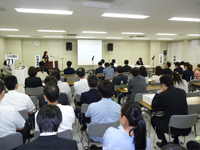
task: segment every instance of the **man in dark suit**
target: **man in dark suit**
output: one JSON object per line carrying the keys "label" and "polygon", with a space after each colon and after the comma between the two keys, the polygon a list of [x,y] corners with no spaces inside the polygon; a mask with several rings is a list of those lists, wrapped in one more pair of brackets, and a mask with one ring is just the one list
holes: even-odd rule
{"label": "man in dark suit", "polygon": [[74,68],[71,68],[72,63],[73,62],[69,61],[67,63],[68,68],[64,69],[64,74],[75,74],[75,72]]}
{"label": "man in dark suit", "polygon": [[116,71],[116,66],[115,68],[114,63],[110,63],[110,67],[114,69],[115,73]]}
{"label": "man in dark suit", "polygon": [[170,62],[167,62],[165,66],[165,69],[163,69],[163,74],[165,75],[166,74],[171,75],[172,71],[170,68],[171,64]]}
{"label": "man in dark suit", "polygon": [[[39,64],[40,67],[43,67],[45,72],[47,72],[48,75],[50,75],[49,71],[47,67],[44,67],[45,63],[42,61],[40,61]],[[37,68],[37,72],[39,68],[37,66],[36,70]]]}
{"label": "man in dark suit", "polygon": [[183,68],[180,67],[180,63],[178,62],[175,63],[175,67],[174,71],[178,72],[179,74],[183,74]]}
{"label": "man in dark suit", "polygon": [[96,76],[98,73],[103,73],[104,66],[103,68],[102,66],[102,62],[98,62],[99,69],[98,67],[95,71]]}
{"label": "man in dark suit", "polygon": [[128,64],[129,62],[130,61],[126,60],[124,62],[125,65],[123,66],[124,70],[124,72],[129,72],[131,68]]}
{"label": "man in dark suit", "polygon": [[[187,107],[186,94],[184,90],[177,88],[176,89],[173,85],[173,80],[171,76],[169,75],[165,75],[160,78],[160,82],[162,86],[162,87],[155,95],[152,102],[151,107],[154,109],[162,108],[164,112],[164,116],[162,117],[155,117],[157,116],[152,117],[151,122],[152,125],[155,130],[156,127],[156,133],[159,139],[163,141],[161,143],[157,142],[157,146],[161,148],[162,147],[166,145],[167,143],[164,133],[168,133],[168,126],[171,116],[176,115],[187,115],[188,113]],[[173,128],[172,127],[171,132],[174,136],[174,142],[175,144],[179,144],[178,136],[181,134],[186,135],[190,133],[191,129],[179,129]]]}
{"label": "man in dark suit", "polygon": [[37,118],[37,123],[39,127],[40,131],[40,136],[35,140],[31,142],[21,146],[16,149],[18,150],[37,149],[55,149],[78,150],[76,141],[60,138],[57,135],[58,128],[62,121],[63,120],[61,111],[58,106],[52,105],[47,105],[43,107],[42,107],[39,112]]}
{"label": "man in dark suit", "polygon": [[[69,101],[67,95],[63,93],[60,93],[60,94],[58,98],[58,103],[64,105],[69,105]],[[46,77],[44,81],[45,85],[51,84],[52,83],[57,85],[57,80],[54,76],[50,75],[51,76]],[[42,106],[47,105],[47,102],[44,98],[44,94],[42,94],[38,97],[39,103],[39,107],[42,108]]]}

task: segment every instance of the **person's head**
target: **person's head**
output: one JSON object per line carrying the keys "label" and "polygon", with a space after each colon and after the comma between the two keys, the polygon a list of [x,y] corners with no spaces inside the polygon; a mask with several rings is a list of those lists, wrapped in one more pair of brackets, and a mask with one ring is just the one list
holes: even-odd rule
{"label": "person's head", "polygon": [[185,63],[186,62],[182,61],[181,60],[180,65],[184,65]]}
{"label": "person's head", "polygon": [[46,51],[44,51],[44,56],[47,56],[48,54],[48,52]]}
{"label": "person's head", "polygon": [[8,90],[16,90],[18,87],[17,78],[16,77],[12,75],[9,75],[5,77],[4,82],[5,85]]}
{"label": "person's head", "polygon": [[71,60],[70,62],[69,60],[67,63],[68,68],[70,68],[72,64]]}
{"label": "person's head", "polygon": [[155,74],[159,76],[164,74],[163,73],[163,72],[161,67],[159,66],[158,65],[155,69]]}
{"label": "person's head", "polygon": [[54,68],[53,71],[56,71],[60,73],[60,69],[58,68]]}
{"label": "person's head", "polygon": [[142,58],[139,58],[139,62],[142,62]]}
{"label": "person's head", "polygon": [[44,72],[44,68],[40,66],[38,69],[38,72],[42,72],[43,73]]}
{"label": "person's head", "polygon": [[109,63],[107,61],[105,64],[106,69],[108,66],[109,68]]}
{"label": "person's head", "polygon": [[102,66],[102,62],[98,62],[98,65],[99,67]]}
{"label": "person's head", "polygon": [[56,77],[57,81],[61,80],[60,79],[60,73],[57,71],[52,71],[51,74],[52,75]]}
{"label": "person's head", "polygon": [[147,77],[147,72],[145,67],[143,66],[142,65],[139,69],[139,75],[144,76],[142,77]]}
{"label": "person's head", "polygon": [[182,83],[182,79],[179,73],[175,71],[172,72],[172,77],[175,84],[177,81],[178,84]]}
{"label": "person's head", "polygon": [[133,68],[131,68],[130,72],[133,77],[135,77],[139,75],[139,69],[135,67]]}
{"label": "person's head", "polygon": [[58,101],[59,93],[59,87],[55,84],[48,84],[44,87],[43,94],[44,92],[44,98],[48,101],[46,102],[54,103]]}
{"label": "person's head", "polygon": [[198,68],[200,69],[200,64],[198,64],[197,67]]}
{"label": "person's head", "polygon": [[122,66],[117,66],[116,68],[116,72],[119,73],[123,73],[124,69]]}
{"label": "person's head", "polygon": [[114,64],[112,63],[110,63],[110,67],[114,67]]}
{"label": "person's head", "polygon": [[[142,150],[146,149],[146,125],[141,113],[141,109],[139,105],[137,103],[133,102],[125,102],[122,107],[120,112],[119,119],[120,122],[124,128],[130,128],[129,135],[129,136],[134,135],[134,137],[133,142],[135,146],[135,150],[139,150],[144,149]],[[130,134],[133,133],[135,134]]]}
{"label": "person's head", "polygon": [[1,101],[5,94],[5,87],[3,82],[1,80],[0,83],[0,101]]}
{"label": "person's head", "polygon": [[87,77],[89,87],[93,88],[97,87],[97,85],[99,81],[99,80],[96,75],[89,75],[88,78]]}
{"label": "person's head", "polygon": [[112,60],[113,65],[116,61],[115,59],[112,59]]}
{"label": "person's head", "polygon": [[40,67],[44,67],[45,63],[42,61],[40,61],[39,64]]}
{"label": "person's head", "polygon": [[166,145],[159,150],[187,150],[187,149],[179,145],[171,144],[167,144],[169,145]]}
{"label": "person's head", "polygon": [[30,66],[32,67],[29,67],[28,71],[28,75],[31,77],[35,77],[37,75],[37,71],[35,67],[34,66]]}
{"label": "person's head", "polygon": [[184,68],[189,70],[190,66],[191,65],[187,62],[185,63],[184,64]]}
{"label": "person's head", "polygon": [[129,61],[130,60],[125,60],[124,63],[126,65],[128,65]]}
{"label": "person's head", "polygon": [[179,62],[175,62],[175,66],[176,68],[180,67],[180,63]]}
{"label": "person's head", "polygon": [[59,126],[62,121],[62,115],[61,111],[59,107],[54,105],[46,105],[44,106],[39,110],[36,120],[40,130],[40,133],[47,132],[57,132]]}
{"label": "person's head", "polygon": [[85,71],[85,69],[81,67],[77,69],[77,74],[79,78],[84,78],[86,74]]}
{"label": "person's head", "polygon": [[7,61],[5,60],[3,64],[3,65],[7,66]]}
{"label": "person's head", "polygon": [[106,63],[105,62],[105,60],[103,59],[101,59],[102,64]]}
{"label": "person's head", "polygon": [[164,75],[160,77],[160,82],[162,86],[162,88],[166,90],[168,87],[173,86],[173,80],[171,75]]}
{"label": "person's head", "polygon": [[46,85],[50,82],[52,82],[57,85],[57,78],[55,76],[51,75],[49,76],[47,76],[44,81],[45,85]]}
{"label": "person's head", "polygon": [[171,65],[170,61],[169,63],[168,61],[165,66],[167,68],[169,68]]}
{"label": "person's head", "polygon": [[113,96],[114,88],[114,84],[108,80],[104,80],[100,82],[99,83],[97,86],[97,88],[100,94],[103,98],[111,98]]}

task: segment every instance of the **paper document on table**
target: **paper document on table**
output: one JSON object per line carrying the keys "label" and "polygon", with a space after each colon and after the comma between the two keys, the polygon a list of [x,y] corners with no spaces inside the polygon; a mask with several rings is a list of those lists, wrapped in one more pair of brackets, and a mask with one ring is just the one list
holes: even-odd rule
{"label": "paper document on table", "polygon": [[151,105],[153,99],[155,95],[156,94],[147,94],[143,95],[143,101],[150,105]]}
{"label": "paper document on table", "polygon": [[126,90],[127,92],[127,88],[123,88]]}

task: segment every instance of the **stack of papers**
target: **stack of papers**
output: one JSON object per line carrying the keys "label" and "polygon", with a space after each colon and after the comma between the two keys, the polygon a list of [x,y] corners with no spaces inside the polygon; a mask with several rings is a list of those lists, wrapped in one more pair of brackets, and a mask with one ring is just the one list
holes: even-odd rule
{"label": "stack of papers", "polygon": [[143,95],[143,101],[150,105],[151,105],[153,99],[155,95],[156,94],[147,94]]}

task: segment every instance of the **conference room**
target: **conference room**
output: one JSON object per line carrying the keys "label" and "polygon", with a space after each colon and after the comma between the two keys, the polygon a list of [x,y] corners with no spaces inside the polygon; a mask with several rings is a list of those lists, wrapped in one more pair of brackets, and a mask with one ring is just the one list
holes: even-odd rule
{"label": "conference room", "polygon": [[[36,0],[0,0],[0,80],[7,86],[5,79],[10,75],[15,76],[17,80],[17,85],[16,92],[29,95],[35,107],[33,114],[42,109],[40,99],[45,104],[50,104],[45,97],[45,88],[48,88],[46,78],[56,76],[56,82],[62,95],[58,96],[68,100],[67,105],[74,110],[74,120],[70,127],[70,140],[76,141],[78,149],[83,150],[95,145],[103,149],[115,149],[113,148],[104,146],[104,142],[97,143],[90,139],[88,127],[86,131],[81,130],[83,126],[81,114],[81,109],[85,115],[89,106],[87,105],[79,104],[82,94],[77,92],[84,83],[89,84],[89,79],[94,80],[98,79],[98,84],[94,86],[87,85],[85,92],[94,88],[100,93],[99,87],[105,80],[109,80],[114,86],[114,92],[110,98],[123,109],[125,104],[130,101],[137,103],[141,108],[141,114],[146,124],[146,136],[150,142],[145,149],[159,149],[157,142],[162,142],[152,126],[152,117],[163,116],[163,110],[152,107],[152,101],[162,88],[164,88],[165,82],[160,82],[160,78],[165,75],[165,69],[171,70],[170,75],[174,83],[174,87],[179,87],[179,82],[183,81],[186,88],[182,84],[181,88],[185,90],[185,99],[187,103],[189,115],[193,115],[194,119],[200,112],[199,90],[200,81],[200,0],[166,0],[64,0],[50,0],[46,1]],[[200,135],[199,117],[191,126],[193,130],[184,137],[179,135],[179,140],[180,146],[189,149],[187,143],[194,140]],[[26,118],[32,126],[31,133],[33,137],[29,137],[25,142],[26,144],[34,141],[34,136],[42,136],[34,129],[37,124],[36,119],[30,115],[28,110]],[[132,84],[138,83],[140,86],[139,77],[146,78],[143,90],[136,92],[140,87],[133,88]],[[99,133],[104,140],[106,129],[113,125],[115,128],[122,127],[121,119],[117,119],[118,123],[110,125]],[[114,79],[123,74],[125,80],[120,79],[119,83],[115,84]],[[113,76],[107,75],[103,68],[113,70]],[[127,65],[132,68],[127,71],[119,70]],[[183,73],[178,72],[177,68],[181,68],[183,64]],[[102,66],[102,70],[99,74],[96,70]],[[35,90],[33,88],[36,83],[40,87]],[[168,144],[169,142],[169,134],[165,134]],[[0,102],[0,106],[2,105],[7,93]],[[34,78],[34,80],[30,81],[28,86],[28,78]],[[146,72],[144,76],[141,73],[144,68]],[[11,91],[7,87],[5,93]],[[189,73],[186,71],[190,71],[191,75],[186,77]],[[55,78],[48,78],[53,82]],[[94,129],[99,129],[98,124]],[[73,73],[65,73],[69,70]],[[85,110],[81,107],[85,105]],[[33,119],[31,124],[30,118]],[[11,138],[7,139],[8,143]],[[158,73],[160,69],[162,73]],[[102,98],[106,98],[100,94]],[[77,116],[76,111],[79,111]]]}

